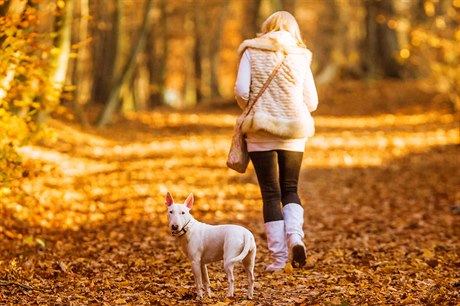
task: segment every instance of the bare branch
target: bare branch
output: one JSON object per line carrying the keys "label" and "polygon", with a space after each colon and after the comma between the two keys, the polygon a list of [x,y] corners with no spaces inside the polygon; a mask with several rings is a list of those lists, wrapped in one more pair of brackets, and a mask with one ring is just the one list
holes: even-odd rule
{"label": "bare branch", "polygon": [[28,285],[22,284],[18,282],[10,281],[1,281],[0,279],[0,286],[6,286],[15,285],[28,290],[38,291],[46,293],[48,291],[44,290],[35,288]]}

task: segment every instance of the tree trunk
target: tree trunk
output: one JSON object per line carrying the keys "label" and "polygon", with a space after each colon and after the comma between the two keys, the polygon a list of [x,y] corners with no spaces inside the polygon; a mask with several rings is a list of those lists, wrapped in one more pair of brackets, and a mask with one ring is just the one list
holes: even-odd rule
{"label": "tree trunk", "polygon": [[370,77],[390,77],[399,78],[401,75],[401,67],[397,62],[394,55],[399,51],[399,47],[395,31],[389,28],[386,21],[394,15],[392,3],[391,1],[386,1],[370,0],[366,2],[366,31],[365,48],[366,60],[365,65],[367,72]]}
{"label": "tree trunk", "polygon": [[324,12],[320,25],[322,34],[326,37],[331,37],[327,40],[324,40],[322,46],[324,51],[315,55],[315,59],[318,64],[317,69],[317,74],[315,78],[315,83],[320,85],[329,83],[334,80],[339,72],[340,68],[339,58],[336,54],[342,52],[339,47],[341,46],[339,32],[341,28],[345,28],[346,26],[337,22],[339,18],[338,0],[327,2],[327,8],[323,8]]}
{"label": "tree trunk", "polygon": [[283,9],[283,4],[284,3],[281,3],[286,1],[278,0],[271,0],[272,10],[274,12],[279,11]]}
{"label": "tree trunk", "polygon": [[79,120],[82,125],[86,126],[90,125],[84,111],[84,106],[87,105],[91,98],[91,85],[93,80],[90,67],[91,63],[91,56],[89,48],[88,33],[89,5],[88,0],[80,0],[80,16],[79,21],[78,42],[79,46],[78,50],[78,54],[76,62],[76,67],[74,71],[74,83],[76,87],[73,103],[75,109]]}
{"label": "tree trunk", "polygon": [[210,60],[210,73],[211,77],[210,81],[211,95],[212,98],[221,97],[221,94],[219,88],[218,72],[220,59],[220,52],[223,30],[224,32],[224,25],[228,14],[230,1],[229,0],[225,0],[222,7],[220,9],[220,13],[217,26],[215,32],[211,45]]}
{"label": "tree trunk", "polygon": [[[195,73],[196,66],[195,60],[195,56],[194,51],[196,46],[195,41],[195,32],[194,27],[195,19],[194,21],[195,14],[194,10],[186,10],[186,11],[183,17],[184,19],[184,30],[188,32],[184,32],[184,43],[183,45],[185,50],[190,50],[189,52],[185,52],[184,57],[183,65],[184,73],[184,81],[182,90],[184,99],[180,102],[182,106],[192,106],[197,104],[197,79]],[[198,64],[201,64],[201,60],[198,58]],[[194,5],[199,6],[199,2]]]}
{"label": "tree trunk", "polygon": [[193,14],[194,39],[193,54],[194,70],[196,87],[196,98],[198,102],[202,101],[203,97],[203,84],[202,61],[203,49],[201,33],[202,33],[201,29],[201,25],[203,25],[202,6],[201,8],[200,2],[194,5]]}
{"label": "tree trunk", "polygon": [[112,46],[113,46],[113,50],[112,50],[114,58],[113,59],[113,65],[109,68],[111,69],[110,78],[111,76],[110,83],[110,89],[116,81],[116,77],[119,73],[122,66],[122,58],[121,54],[123,50],[124,34],[122,30],[122,26],[123,6],[122,0],[117,0],[113,3],[115,3],[114,21],[112,34],[112,38],[114,42]]}
{"label": "tree trunk", "polygon": [[94,81],[92,85],[92,95],[94,102],[102,103],[108,99],[110,89],[114,81],[113,77],[115,71],[117,52],[119,53],[117,31],[117,24],[120,12],[118,12],[117,2],[113,1],[89,1],[90,7],[94,20],[90,35],[94,43],[91,44],[93,57],[93,77]]}
{"label": "tree trunk", "polygon": [[[400,64],[397,62],[396,57],[400,50],[398,41],[396,31],[390,28],[389,28],[387,24],[379,24],[379,36],[384,38],[383,40],[379,40],[379,50],[381,50],[381,55],[383,60],[382,67],[384,76],[394,78],[400,78],[402,69]],[[381,5],[381,9],[388,18],[389,19],[394,17],[394,10],[393,5],[391,1],[383,1],[379,3]]]}
{"label": "tree trunk", "polygon": [[18,18],[21,16],[25,9],[28,1],[26,0],[9,0],[11,1],[6,1],[4,4],[0,5],[0,16],[7,16],[7,15],[14,18]]}
{"label": "tree trunk", "polygon": [[244,24],[242,28],[243,29],[242,33],[243,39],[254,38],[256,34],[260,28],[259,19],[258,21],[259,15],[260,6],[262,0],[254,0],[252,1],[247,1],[245,5],[246,5],[246,9],[244,11],[244,16],[243,20]]}
{"label": "tree trunk", "polygon": [[425,0],[414,0],[412,4],[412,8],[411,12],[414,17],[414,21],[417,23],[419,23],[423,22],[427,20],[427,16],[425,12],[424,7]]}
{"label": "tree trunk", "polygon": [[282,10],[290,12],[291,14],[295,14],[296,7],[297,5],[297,1],[295,0],[281,0],[281,8]]}
{"label": "tree trunk", "polygon": [[147,53],[143,53],[139,55],[138,64],[132,84],[133,91],[132,89],[134,109],[136,111],[143,111],[148,109],[148,103],[150,99],[150,93],[149,88],[150,76],[147,57]]}
{"label": "tree trunk", "polygon": [[65,81],[68,64],[70,56],[71,46],[71,33],[72,27],[73,13],[75,5],[75,0],[67,0],[65,3],[65,14],[63,20],[57,22],[58,24],[62,22],[62,25],[58,27],[57,31],[58,35],[55,43],[55,47],[60,51],[54,60],[54,71],[51,80],[56,87],[59,92],[61,92]]}
{"label": "tree trunk", "polygon": [[147,58],[149,70],[150,85],[149,83],[150,91],[150,107],[158,106],[164,104],[165,89],[165,85],[167,69],[166,61],[167,61],[169,49],[168,39],[169,33],[169,19],[167,13],[167,0],[159,0],[158,3],[159,16],[155,18],[155,24],[150,29],[149,38],[147,42],[147,50],[150,54]]}
{"label": "tree trunk", "polygon": [[145,46],[147,29],[150,27],[150,10],[152,6],[153,0],[146,0],[142,25],[138,35],[137,41],[128,56],[128,60],[121,71],[111,89],[108,99],[102,112],[97,122],[97,126],[101,127],[111,122],[114,115],[119,105],[120,99],[120,93],[123,85],[128,84],[131,80],[135,66],[137,56]]}
{"label": "tree trunk", "polygon": [[[52,60],[52,70],[50,78],[50,81],[53,87],[53,100],[50,104],[55,105],[59,104],[62,91],[65,83],[71,50],[71,35],[73,16],[75,5],[75,0],[68,0],[65,2],[64,13],[62,19],[56,21],[57,29],[57,36],[54,43],[54,48],[58,51],[56,55]],[[37,123],[42,123],[46,122],[50,111],[45,108],[39,111],[35,119]]]}
{"label": "tree trunk", "polygon": [[366,16],[365,20],[366,28],[366,35],[364,47],[365,59],[365,63],[366,71],[369,76],[377,76],[377,68],[380,62],[378,57],[377,42],[377,25],[376,21],[377,15],[377,9],[376,4],[373,0],[366,2]]}

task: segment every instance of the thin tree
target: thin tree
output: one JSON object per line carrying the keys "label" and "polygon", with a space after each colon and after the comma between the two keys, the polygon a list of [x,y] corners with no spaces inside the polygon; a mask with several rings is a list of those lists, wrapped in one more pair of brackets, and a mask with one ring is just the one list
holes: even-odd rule
{"label": "thin tree", "polygon": [[281,6],[282,10],[284,10],[289,12],[293,14],[295,14],[295,12],[297,4],[297,0],[281,0]]}
{"label": "thin tree", "polygon": [[393,77],[397,78],[401,77],[401,67],[395,59],[395,55],[399,50],[399,44],[396,36],[396,32],[388,26],[388,21],[393,17],[394,13],[393,5],[392,1],[369,0],[365,2],[366,12],[366,28],[367,32],[365,40],[365,65],[367,72],[370,77]]}
{"label": "thin tree", "polygon": [[242,28],[242,35],[244,39],[253,38],[258,31],[259,27],[259,12],[262,0],[254,0],[245,2],[244,19],[245,24]]}
{"label": "thin tree", "polygon": [[120,8],[118,1],[89,1],[91,15],[94,20],[91,25],[89,34],[92,38],[93,43],[91,45],[93,77],[92,92],[92,99],[94,102],[103,103],[108,99],[110,89],[112,88],[114,81],[114,77],[120,69],[117,65],[119,49],[118,30],[118,25],[121,18]]}
{"label": "thin tree", "polygon": [[91,54],[89,48],[88,26],[89,14],[89,0],[80,0],[79,4],[80,10],[78,33],[78,54],[76,62],[76,66],[73,77],[75,86],[76,88],[74,96],[73,104],[80,122],[85,126],[90,125],[84,113],[83,108],[89,101],[91,97],[91,85],[93,76],[91,73],[90,66]]}
{"label": "thin tree", "polygon": [[118,74],[109,94],[108,99],[102,112],[97,122],[97,127],[101,127],[111,122],[114,115],[120,103],[120,95],[123,85],[130,83],[131,81],[136,62],[137,56],[145,46],[147,29],[149,29],[151,19],[149,16],[153,1],[154,0],[146,0],[145,5],[142,25],[139,31],[138,38],[129,55],[126,63],[121,70],[120,74]]}
{"label": "thin tree", "polygon": [[[58,104],[65,83],[71,50],[71,38],[73,15],[75,4],[75,0],[66,0],[61,13],[56,21],[56,37],[54,41],[54,50],[56,50],[55,54],[52,59],[51,62],[52,69],[49,80],[53,89],[53,101],[50,103]],[[46,122],[49,112],[46,104],[38,113],[35,119],[36,122],[41,123]]]}
{"label": "thin tree", "polygon": [[220,53],[222,37],[225,23],[228,14],[230,2],[229,0],[224,0],[221,8],[220,9],[220,13],[214,37],[213,37],[211,45],[210,60],[210,73],[211,77],[210,82],[211,93],[211,97],[219,97],[221,96],[219,88],[218,72],[220,59]]}
{"label": "thin tree", "polygon": [[202,27],[204,23],[202,14],[203,14],[202,2],[201,1],[193,5],[193,22],[194,38],[193,55],[194,69],[196,88],[196,99],[199,103],[203,98],[203,70],[202,68],[203,52]]}
{"label": "thin tree", "polygon": [[167,12],[167,0],[158,0],[157,3],[159,13],[152,22],[153,26],[150,27],[148,36],[146,52],[147,52],[147,58],[149,74],[149,82],[151,106],[156,106],[164,104],[165,86],[167,70],[167,66],[166,64],[168,56],[169,48],[168,38],[170,30],[169,27],[169,16]]}

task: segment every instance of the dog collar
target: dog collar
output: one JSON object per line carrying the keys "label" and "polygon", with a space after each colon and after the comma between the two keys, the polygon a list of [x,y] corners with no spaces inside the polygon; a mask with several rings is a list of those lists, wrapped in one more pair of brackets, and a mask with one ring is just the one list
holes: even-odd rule
{"label": "dog collar", "polygon": [[193,222],[191,222],[193,218],[190,218],[187,223],[186,223],[182,229],[177,232],[173,233],[173,236],[180,237],[187,233],[193,224]]}

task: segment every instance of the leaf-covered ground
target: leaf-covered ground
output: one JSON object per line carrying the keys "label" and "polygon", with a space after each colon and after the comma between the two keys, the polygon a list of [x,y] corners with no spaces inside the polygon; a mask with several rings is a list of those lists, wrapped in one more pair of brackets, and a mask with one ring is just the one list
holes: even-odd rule
{"label": "leaf-covered ground", "polygon": [[317,135],[309,141],[304,157],[300,191],[305,208],[305,228],[309,257],[306,269],[268,275],[264,270],[268,257],[261,213],[261,200],[253,168],[242,176],[224,167],[237,108],[205,106],[193,111],[162,110],[130,116],[103,130],[84,129],[73,123],[60,120],[51,121],[58,134],[57,143],[21,148],[28,168],[24,180],[1,205],[0,234],[0,305],[195,305],[193,278],[189,264],[168,232],[164,204],[164,195],[168,189],[178,201],[183,201],[191,191],[195,196],[194,216],[201,221],[213,224],[234,223],[244,225],[254,233],[258,244],[255,297],[251,302],[245,299],[247,282],[239,265],[236,269],[236,299],[225,299],[227,284],[221,263],[211,264],[209,271],[214,296],[201,302],[210,305],[455,305],[460,301],[460,229],[459,118],[443,97],[424,92],[417,83],[380,82],[376,83],[351,83],[320,89],[320,108],[316,115]]}

